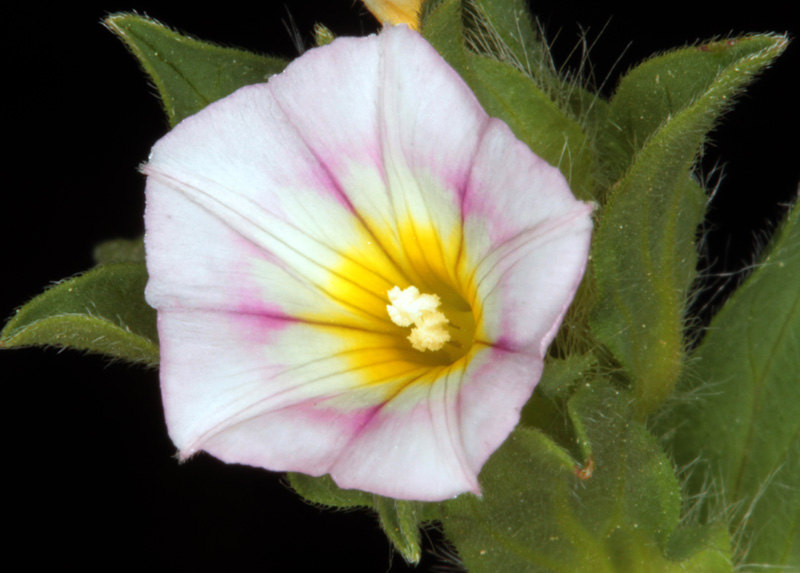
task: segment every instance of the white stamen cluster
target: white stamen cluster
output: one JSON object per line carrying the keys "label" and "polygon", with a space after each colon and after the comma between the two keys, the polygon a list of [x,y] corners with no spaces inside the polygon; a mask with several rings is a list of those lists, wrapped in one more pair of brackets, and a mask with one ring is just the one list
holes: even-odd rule
{"label": "white stamen cluster", "polygon": [[400,327],[414,326],[408,338],[414,349],[421,351],[430,350],[434,351],[439,350],[450,340],[450,335],[445,326],[449,321],[442,312],[438,311],[441,301],[438,295],[432,294],[421,294],[418,288],[411,286],[403,290],[396,286],[387,292],[391,304],[386,307],[391,320]]}

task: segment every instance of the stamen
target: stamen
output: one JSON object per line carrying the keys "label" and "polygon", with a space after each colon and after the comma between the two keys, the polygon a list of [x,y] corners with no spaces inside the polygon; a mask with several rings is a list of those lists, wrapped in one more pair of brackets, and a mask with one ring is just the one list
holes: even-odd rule
{"label": "stamen", "polygon": [[391,304],[387,306],[387,311],[392,321],[399,326],[406,327],[414,325],[408,338],[414,349],[421,351],[430,350],[434,351],[439,350],[450,340],[450,333],[445,329],[449,321],[443,313],[437,310],[441,303],[439,296],[434,294],[421,294],[417,287],[411,286],[403,290],[396,286],[387,292]]}

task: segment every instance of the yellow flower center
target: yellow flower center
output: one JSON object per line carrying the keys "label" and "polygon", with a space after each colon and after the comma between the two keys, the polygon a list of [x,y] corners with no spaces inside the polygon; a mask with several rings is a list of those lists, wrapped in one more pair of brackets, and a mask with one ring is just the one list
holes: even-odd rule
{"label": "yellow flower center", "polygon": [[340,252],[321,286],[325,296],[339,305],[340,312],[325,314],[305,314],[301,316],[318,327],[336,334],[335,357],[344,362],[342,368],[352,375],[357,374],[364,387],[381,386],[389,397],[411,385],[423,387],[440,379],[444,370],[465,368],[486,343],[482,325],[482,309],[468,255],[462,247],[461,227],[453,227],[452,233],[445,233],[428,222],[408,218],[398,225],[396,235],[388,227],[368,220],[362,233],[351,241],[352,247]]}
{"label": "yellow flower center", "polygon": [[410,286],[404,289],[396,286],[387,292],[389,304],[384,306],[392,323],[400,327],[412,329],[404,339],[397,335],[396,342],[391,345],[395,354],[401,361],[429,367],[454,365],[472,349],[476,333],[476,321],[473,309],[458,292],[451,290],[447,285],[439,283],[436,290],[442,295],[423,293],[415,286]]}
{"label": "yellow flower center", "polygon": [[446,326],[450,322],[443,313],[438,310],[442,300],[436,294],[422,294],[414,285],[403,290],[396,286],[387,292],[391,304],[387,306],[387,311],[392,321],[399,326],[404,327],[414,326],[408,338],[414,349],[424,352],[429,350],[434,351],[440,350],[451,338]]}

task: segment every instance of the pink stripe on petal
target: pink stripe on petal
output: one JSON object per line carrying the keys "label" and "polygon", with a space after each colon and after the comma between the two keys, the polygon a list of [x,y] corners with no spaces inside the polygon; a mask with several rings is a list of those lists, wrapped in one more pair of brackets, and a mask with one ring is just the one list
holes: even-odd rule
{"label": "pink stripe on petal", "polygon": [[[147,300],[158,309],[162,352],[161,382],[169,434],[184,456],[203,449],[226,461],[319,475],[330,472],[337,484],[404,499],[440,500],[468,491],[479,493],[478,472],[512,429],[540,376],[545,353],[580,282],[588,254],[592,207],[576,201],[559,171],[535,156],[499,120],[489,119],[464,82],[418,34],[399,26],[365,39],[344,38],[305,54],[267,84],[246,87],[184,121],[154,146],[147,172]],[[403,331],[383,315],[386,290],[413,281],[440,288],[455,317],[472,303],[480,339],[455,364],[433,366],[412,353]]]}
{"label": "pink stripe on petal", "polygon": [[226,462],[239,463],[281,471],[297,471],[317,476],[328,473],[340,454],[374,414],[375,407],[350,412],[333,409],[317,408],[313,401],[265,413],[259,417],[215,435],[201,444],[204,450]]}
{"label": "pink stripe on petal", "polygon": [[[462,204],[464,219],[475,218],[484,222],[489,229],[492,244],[501,244],[521,232],[529,230],[563,212],[582,208],[583,204],[575,200],[566,181],[560,171],[532,153],[527,146],[515,138],[508,127],[494,118],[484,133],[472,165]],[[515,167],[497,170],[498,163]]]}

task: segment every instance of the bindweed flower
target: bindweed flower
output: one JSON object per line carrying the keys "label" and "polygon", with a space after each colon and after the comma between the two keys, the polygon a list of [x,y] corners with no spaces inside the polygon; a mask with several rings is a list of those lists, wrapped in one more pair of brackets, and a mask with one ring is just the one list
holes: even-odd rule
{"label": "bindweed flower", "polygon": [[419,30],[419,23],[422,4],[422,0],[363,0],[363,3],[379,22],[391,24],[395,25],[400,24],[405,24],[415,30]]}
{"label": "bindweed flower", "polygon": [[305,54],[268,83],[245,87],[182,122],[154,146],[147,166],[146,251],[150,277],[146,298],[158,311],[163,402],[170,435],[184,458],[203,450],[227,462],[319,475],[329,473],[338,485],[402,499],[441,500],[466,491],[480,492],[477,476],[485,461],[510,433],[542,372],[543,357],[581,280],[589,249],[592,207],[574,199],[561,173],[533,154],[501,121],[489,118],[466,85],[423,38],[403,25],[366,38],[343,38]]}

